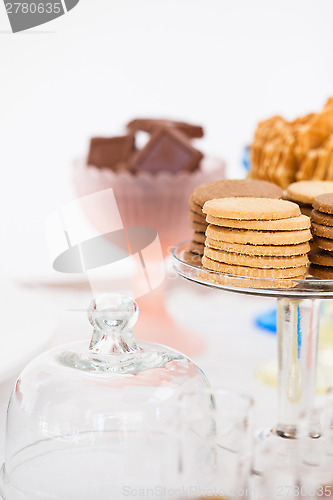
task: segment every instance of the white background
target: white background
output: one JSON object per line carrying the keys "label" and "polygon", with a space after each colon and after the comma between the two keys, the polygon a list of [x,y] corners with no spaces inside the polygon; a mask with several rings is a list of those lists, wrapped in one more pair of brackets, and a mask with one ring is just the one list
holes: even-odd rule
{"label": "white background", "polygon": [[128,119],[139,116],[168,116],[197,122],[205,126],[206,138],[201,142],[202,150],[228,159],[229,177],[240,176],[240,160],[243,146],[251,140],[257,121],[277,113],[292,118],[299,114],[319,109],[333,92],[332,50],[333,46],[333,4],[332,0],[109,0],[80,0],[78,6],[64,16],[48,24],[20,34],[11,34],[4,7],[0,2],[0,163],[1,167],[0,194],[1,253],[3,266],[13,274],[50,269],[44,239],[44,221],[48,213],[74,196],[70,182],[70,166],[73,158],[86,153],[90,135],[119,133]]}
{"label": "white background", "polygon": [[[23,277],[27,274],[37,277],[51,271],[43,231],[46,216],[74,196],[70,178],[72,159],[87,152],[89,138],[93,135],[109,135],[120,132],[127,120],[138,116],[167,116],[196,122],[205,126],[207,136],[200,143],[205,152],[227,159],[229,177],[242,175],[240,164],[242,148],[251,141],[257,121],[278,113],[290,118],[321,108],[328,96],[333,94],[333,68],[332,59],[333,37],[333,0],[81,0],[76,8],[57,20],[25,33],[12,35],[3,4],[0,0],[0,181],[1,275]],[[253,328],[253,315],[271,306],[271,302],[230,294],[209,296],[206,288],[186,291],[199,294],[202,316],[193,314],[191,301],[178,300],[175,315],[192,328],[196,327],[208,342],[207,352],[197,360],[212,381],[223,385],[227,383],[255,394],[258,400],[259,417],[269,424],[275,423],[276,392],[255,382],[253,372],[259,362],[272,356],[276,349],[276,340]],[[74,295],[79,303],[81,298],[75,291],[59,290],[44,296],[54,307],[58,323],[56,343],[89,336],[86,318],[68,314],[59,318],[59,311],[67,308]],[[12,382],[0,390],[0,464],[3,457],[5,410]],[[17,319],[24,329],[26,325],[17,302],[17,318],[8,318],[9,328],[2,327],[3,338],[11,334],[10,321]],[[32,313],[38,318],[38,303]],[[3,322],[7,311],[2,309]]]}

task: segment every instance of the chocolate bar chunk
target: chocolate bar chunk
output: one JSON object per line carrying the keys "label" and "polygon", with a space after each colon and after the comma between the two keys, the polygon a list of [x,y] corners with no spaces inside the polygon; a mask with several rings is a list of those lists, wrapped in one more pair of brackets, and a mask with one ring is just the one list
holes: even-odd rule
{"label": "chocolate bar chunk", "polygon": [[127,128],[135,132],[141,130],[149,133],[153,133],[157,128],[164,127],[174,127],[185,135],[190,138],[201,138],[205,135],[203,129],[201,126],[189,124],[184,122],[175,121],[164,119],[135,119],[127,124]]}
{"label": "chocolate bar chunk", "polygon": [[137,172],[142,171],[146,171],[150,173],[156,173],[162,171],[168,171],[176,174],[182,171],[190,172],[198,168],[199,162],[203,156],[201,152],[192,147],[187,138],[176,129],[169,127],[157,129],[146,146],[133,157],[132,165]]}
{"label": "chocolate bar chunk", "polygon": [[98,167],[107,167],[113,169],[118,163],[126,161],[134,150],[134,143],[135,139],[133,134],[128,134],[130,135],[107,138],[97,137],[91,139],[88,160],[88,165],[92,165]]}

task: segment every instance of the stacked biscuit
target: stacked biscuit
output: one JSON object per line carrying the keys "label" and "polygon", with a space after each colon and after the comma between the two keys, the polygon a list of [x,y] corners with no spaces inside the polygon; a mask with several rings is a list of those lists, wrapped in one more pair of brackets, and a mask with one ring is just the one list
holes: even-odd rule
{"label": "stacked biscuit", "polygon": [[329,98],[323,109],[318,113],[313,113],[290,122],[279,116],[275,116],[258,124],[251,147],[251,177],[273,181],[284,188],[293,181],[310,179],[319,180],[333,180],[333,98]]}
{"label": "stacked biscuit", "polygon": [[299,204],[302,213],[310,217],[312,211],[314,199],[319,195],[333,192],[333,181],[300,181],[290,184],[288,187],[285,194],[285,198],[295,202]]}
{"label": "stacked biscuit", "polygon": [[207,216],[208,227],[206,231],[206,238],[202,266],[211,270],[234,275],[262,278],[303,278],[307,273],[310,232],[310,219],[306,216],[301,214],[298,205],[292,202],[278,199],[233,197],[208,201],[204,204],[203,211]]}
{"label": "stacked biscuit", "polygon": [[312,263],[311,268],[311,273],[315,278],[333,279],[333,193],[323,194],[316,197],[313,203],[314,208],[311,214],[312,230],[314,237],[313,241],[314,245],[310,253],[310,259]]}
{"label": "stacked biscuit", "polygon": [[203,184],[197,187],[192,194],[189,200],[189,217],[194,231],[192,241],[189,246],[190,253],[203,257],[204,252],[205,234],[208,224],[202,210],[205,203],[210,200],[228,197],[232,197],[281,198],[283,194],[281,188],[267,181],[251,180],[248,179],[244,180],[219,180]]}

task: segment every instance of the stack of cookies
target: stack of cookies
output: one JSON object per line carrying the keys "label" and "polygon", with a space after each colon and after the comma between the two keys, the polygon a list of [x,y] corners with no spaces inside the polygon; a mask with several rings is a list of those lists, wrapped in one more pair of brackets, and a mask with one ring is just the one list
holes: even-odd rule
{"label": "stack of cookies", "polygon": [[330,193],[333,192],[333,181],[303,181],[295,182],[289,185],[287,189],[285,194],[285,198],[295,202],[299,204],[302,213],[310,217],[311,216],[312,208],[313,203],[316,196],[326,193]]}
{"label": "stack of cookies", "polygon": [[285,278],[304,278],[307,272],[308,264],[309,241],[311,237],[310,226],[310,219],[301,213],[298,205],[290,201],[266,198],[233,198],[209,200],[204,204],[203,211],[207,216],[208,227],[206,231],[206,237],[202,267],[228,274],[248,277],[280,279]]}
{"label": "stack of cookies", "polygon": [[193,231],[194,229],[193,240],[189,246],[189,252],[202,257],[204,253],[205,233],[208,226],[205,216],[202,210],[205,203],[210,200],[231,197],[236,197],[277,198],[281,198],[283,193],[279,187],[269,182],[256,180],[244,179],[246,180],[219,180],[203,184],[197,187],[192,194],[189,200],[189,218],[191,221]]}
{"label": "stack of cookies", "polygon": [[313,235],[313,241],[314,245],[310,253],[310,259],[312,263],[311,268],[311,273],[315,278],[329,279],[333,279],[333,193],[318,195],[313,202],[314,209],[311,214],[312,229]]}

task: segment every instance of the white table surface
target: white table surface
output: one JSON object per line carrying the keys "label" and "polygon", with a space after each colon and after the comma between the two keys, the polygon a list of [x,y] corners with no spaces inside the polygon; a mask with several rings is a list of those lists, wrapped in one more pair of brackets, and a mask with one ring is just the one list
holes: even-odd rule
{"label": "white table surface", "polygon": [[[255,379],[254,372],[259,363],[274,356],[276,352],[276,337],[257,328],[254,323],[254,318],[260,313],[274,307],[274,299],[264,298],[213,290],[186,281],[181,278],[168,280],[167,306],[169,313],[177,322],[203,337],[206,343],[204,351],[193,358],[204,371],[213,385],[225,387],[254,396],[256,403],[257,427],[265,427],[275,424],[276,406],[276,389],[265,385]],[[40,293],[50,306],[56,319],[54,335],[49,347],[89,337],[91,328],[84,312],[73,312],[68,309],[82,308],[89,303],[91,296],[88,288],[75,288],[47,287],[33,287],[34,293]],[[4,458],[4,450],[6,410],[15,377],[0,386],[0,463]]]}

